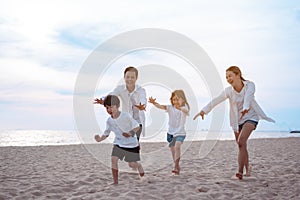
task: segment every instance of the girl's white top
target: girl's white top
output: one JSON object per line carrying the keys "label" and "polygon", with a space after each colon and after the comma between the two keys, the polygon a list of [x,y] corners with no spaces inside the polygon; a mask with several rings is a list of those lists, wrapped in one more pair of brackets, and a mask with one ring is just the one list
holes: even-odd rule
{"label": "girl's white top", "polygon": [[114,132],[115,134],[115,138],[113,144],[118,145],[121,147],[132,148],[137,147],[138,145],[138,141],[136,135],[132,137],[126,137],[121,134],[126,133],[127,133],[137,127],[139,127],[139,123],[135,120],[129,114],[125,112],[121,112],[119,117],[115,119],[111,117],[108,118],[106,122],[106,130],[105,130],[103,135],[108,136],[109,136],[110,132]]}
{"label": "girl's white top", "polygon": [[[254,97],[255,89],[255,84],[250,81],[243,81],[244,86],[240,93],[236,92],[232,86],[227,87],[219,96],[215,98],[205,106],[202,110],[207,115],[215,106],[224,101],[228,98],[230,105],[230,125],[234,132],[238,132],[238,125],[241,124],[247,120],[259,121],[259,119],[263,119],[270,122],[275,122],[273,119],[268,117],[263,111],[256,101]],[[249,109],[248,113],[241,118],[241,111]]]}
{"label": "girl's white top", "polygon": [[[186,136],[185,125],[187,114],[175,108],[175,106],[171,105],[166,105],[166,112],[168,113],[169,117],[169,124],[168,133],[174,136]],[[185,106],[181,107],[188,110],[189,109]]]}
{"label": "girl's white top", "polygon": [[121,99],[122,111],[128,112],[138,123],[142,124],[143,128],[142,131],[142,135],[145,136],[145,115],[144,110],[140,110],[134,106],[137,105],[142,104],[147,105],[147,100],[146,93],[145,89],[137,85],[135,85],[135,87],[134,91],[130,93],[127,89],[125,84],[116,87],[110,94],[113,95],[119,96]]}

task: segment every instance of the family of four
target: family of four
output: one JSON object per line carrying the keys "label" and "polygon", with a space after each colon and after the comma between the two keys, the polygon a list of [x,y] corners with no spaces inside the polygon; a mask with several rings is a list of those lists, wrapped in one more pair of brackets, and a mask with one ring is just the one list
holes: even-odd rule
{"label": "family of four", "polygon": [[[141,134],[145,136],[145,110],[147,102],[152,103],[154,106],[167,112],[169,117],[167,138],[174,163],[174,168],[171,172],[178,176],[180,172],[180,166],[181,146],[186,137],[185,124],[186,118],[189,114],[190,110],[190,106],[183,90],[176,90],[172,92],[169,105],[162,105],[156,102],[155,98],[151,97],[147,100],[145,89],[137,85],[138,71],[135,67],[130,66],[125,69],[124,74],[125,84],[117,86],[112,92],[103,99],[95,99],[94,103],[104,105],[108,114],[110,115],[106,122],[106,129],[102,135],[95,135],[95,141],[100,142],[107,138],[112,131],[115,135],[111,157],[111,165],[113,180],[113,184],[118,184],[118,160],[123,160],[132,168],[138,171],[140,177],[143,177],[145,173],[140,162],[140,146],[139,141]],[[226,80],[231,86],[227,87],[221,94],[206,105],[200,112],[195,115],[194,120],[200,116],[204,119],[204,115],[206,115],[218,104],[228,99],[230,104],[230,126],[232,127],[239,150],[238,153],[238,170],[235,176],[239,179],[243,179],[244,168],[246,172],[244,176],[250,176],[250,171],[248,154],[247,149],[247,141],[253,130],[255,130],[260,118],[274,123],[274,120],[266,116],[266,115],[254,99],[255,87],[253,82],[244,79],[240,70],[237,66],[231,66],[226,71]],[[122,101],[122,111],[118,110]]]}

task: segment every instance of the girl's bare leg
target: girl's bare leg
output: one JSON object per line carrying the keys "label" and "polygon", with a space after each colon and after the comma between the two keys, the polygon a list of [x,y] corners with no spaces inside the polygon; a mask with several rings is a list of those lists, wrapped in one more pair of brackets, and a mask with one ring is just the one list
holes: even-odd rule
{"label": "girl's bare leg", "polygon": [[175,146],[171,146],[170,149],[172,156],[173,162],[175,162]]}
{"label": "girl's bare leg", "polygon": [[179,174],[180,170],[179,161],[180,163],[181,151],[181,146],[182,142],[178,141],[176,141],[175,146],[175,163],[174,172],[175,174]]}

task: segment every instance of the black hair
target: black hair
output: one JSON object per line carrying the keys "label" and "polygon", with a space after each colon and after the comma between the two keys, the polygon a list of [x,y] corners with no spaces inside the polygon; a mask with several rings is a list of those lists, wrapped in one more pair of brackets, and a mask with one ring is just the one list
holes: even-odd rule
{"label": "black hair", "polygon": [[109,95],[105,97],[104,101],[104,105],[105,107],[108,106],[120,106],[120,101],[118,97],[114,95]]}

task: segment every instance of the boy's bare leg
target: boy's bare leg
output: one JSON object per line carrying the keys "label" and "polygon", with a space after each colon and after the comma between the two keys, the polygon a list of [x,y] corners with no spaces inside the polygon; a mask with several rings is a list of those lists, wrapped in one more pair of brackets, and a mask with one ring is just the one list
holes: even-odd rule
{"label": "boy's bare leg", "polygon": [[129,167],[130,167],[135,170],[138,170],[140,176],[143,177],[145,173],[144,172],[143,168],[141,164],[137,162],[130,162],[128,163]]}
{"label": "boy's bare leg", "polygon": [[116,185],[118,184],[118,160],[119,158],[115,156],[112,156],[111,159],[112,177],[113,175],[113,184]]}
{"label": "boy's bare leg", "polygon": [[140,177],[142,177],[146,174],[145,173],[141,164],[139,163],[137,163],[138,167],[138,169],[137,167]]}

